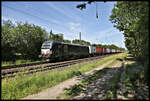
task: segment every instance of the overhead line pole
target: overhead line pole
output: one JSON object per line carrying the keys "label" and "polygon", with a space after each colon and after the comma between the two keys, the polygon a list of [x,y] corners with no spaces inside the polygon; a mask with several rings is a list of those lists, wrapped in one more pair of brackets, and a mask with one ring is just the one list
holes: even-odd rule
{"label": "overhead line pole", "polygon": [[79,34],[80,43],[81,45],[81,31]]}

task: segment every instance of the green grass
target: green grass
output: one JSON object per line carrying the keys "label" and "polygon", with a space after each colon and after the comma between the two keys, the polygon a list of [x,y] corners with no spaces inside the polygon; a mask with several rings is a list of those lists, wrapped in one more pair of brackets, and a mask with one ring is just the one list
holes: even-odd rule
{"label": "green grass", "polygon": [[62,96],[65,98],[71,98],[71,96],[74,96],[80,92],[85,86],[86,85],[92,82],[92,81],[97,79],[98,77],[99,79],[99,76],[105,73],[106,73],[106,72],[109,68],[110,67],[116,63],[117,63],[117,60],[114,60],[103,69],[98,71],[94,74],[90,76],[78,84],[73,86],[72,88],[68,89],[65,91],[65,95]]}
{"label": "green grass", "polygon": [[[109,87],[110,91],[108,92],[107,93],[105,96],[106,99],[117,99],[117,95],[116,93],[118,89],[119,85],[118,87],[118,84],[120,81],[121,74],[124,70],[125,74],[124,79],[122,81],[124,82],[122,82],[125,86],[126,89],[125,90],[123,93],[124,97],[127,97],[125,98],[130,99],[126,96],[128,95],[128,91],[130,90],[135,91],[137,90],[136,86],[137,82],[137,80],[142,80],[139,82],[141,82],[144,80],[139,77],[143,75],[144,75],[144,70],[142,69],[138,69],[135,67],[140,65],[136,63],[131,63],[133,64],[126,64],[125,68],[120,68],[120,71],[115,74],[110,83]],[[123,60],[122,64],[124,64],[126,62],[132,62],[132,60]]]}
{"label": "green grass", "polygon": [[84,87],[86,85],[90,83],[101,75],[101,73],[107,72],[105,71],[109,68],[103,68],[105,69],[101,70],[90,76],[83,81],[76,85],[75,85],[71,88],[66,90],[65,92],[66,96],[73,96],[79,93]]}
{"label": "green grass", "polygon": [[110,81],[111,81],[109,87],[109,89],[110,91],[106,93],[105,98],[108,99],[116,99],[117,96],[116,95],[118,87],[118,82],[120,82],[121,72],[122,74],[123,68],[120,68],[120,69],[113,77]]}
{"label": "green grass", "polygon": [[118,54],[111,56],[107,57],[98,61],[99,62],[89,63],[82,65],[74,67],[74,66],[69,68],[69,69],[62,71],[56,70],[58,69],[45,73],[37,73],[32,75],[26,76],[17,76],[16,78],[10,79],[3,79],[2,82],[2,99],[18,99],[26,96],[32,94],[36,93],[42,90],[43,89],[51,87],[59,83],[76,75],[79,75],[92,69],[100,65],[101,65],[110,60],[114,60],[119,57],[122,57],[126,55],[126,53],[120,53],[122,54]]}
{"label": "green grass", "polygon": [[[132,91],[133,92],[135,93],[132,93],[133,95],[132,99],[139,99],[139,95],[142,96],[140,95],[142,94],[138,94],[138,87],[140,87],[140,85],[144,85],[145,85],[144,74],[144,68],[140,68],[140,69],[135,68],[136,66],[140,66],[139,65],[135,63],[136,64],[133,64],[127,65],[126,72],[127,76],[126,74],[125,77],[123,81],[125,81],[122,83],[124,83],[126,88],[128,88],[126,92],[125,94],[124,92],[124,96],[128,98],[127,96],[128,94],[128,90]],[[141,87],[143,88],[145,86]]]}
{"label": "green grass", "polygon": [[16,60],[15,62],[9,61],[2,61],[2,67],[5,66],[20,65],[21,64],[28,64],[41,62],[43,61],[35,61],[27,60],[23,60],[19,59],[21,60]]}
{"label": "green grass", "polygon": [[[120,68],[119,69],[119,70],[113,77],[110,81],[109,86],[109,91],[106,93],[105,98],[106,99],[116,99],[117,98],[117,94],[118,84],[120,81],[121,73],[123,72],[124,68]],[[124,66],[125,62],[125,58],[123,58],[122,63],[122,67]],[[126,55],[127,57],[127,54]]]}

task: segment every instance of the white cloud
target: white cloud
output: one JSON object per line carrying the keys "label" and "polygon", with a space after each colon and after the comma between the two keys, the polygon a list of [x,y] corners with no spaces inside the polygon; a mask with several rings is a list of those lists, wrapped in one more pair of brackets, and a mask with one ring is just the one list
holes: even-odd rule
{"label": "white cloud", "polygon": [[66,25],[68,25],[70,30],[73,32],[76,32],[79,31],[77,32],[81,31],[81,24],[79,23],[70,22]]}
{"label": "white cloud", "polygon": [[74,13],[76,12],[73,12],[69,9],[71,8],[67,8],[68,6],[67,7],[62,5],[60,5],[56,3],[45,3],[45,4],[54,9],[65,16],[72,19],[73,20],[79,21],[81,18],[76,14]]}
{"label": "white cloud", "polygon": [[91,34],[85,39],[89,39],[87,40],[90,41],[93,45],[94,43],[99,44],[104,44],[102,45],[106,44],[104,45],[108,44],[106,45],[110,44],[108,45],[113,44],[114,44],[120,47],[125,47],[123,40],[124,42],[124,38],[122,32],[119,32],[117,29],[113,28],[109,28],[107,29],[106,29],[102,31],[96,32],[98,33]]}
{"label": "white cloud", "polygon": [[11,20],[13,24],[14,23],[16,22],[14,19],[2,16],[2,20]]}
{"label": "white cloud", "polygon": [[105,37],[105,36],[110,34],[114,29],[115,28],[108,28],[110,29],[106,29],[97,33],[99,35],[101,36],[99,37]]}
{"label": "white cloud", "polygon": [[[118,36],[120,34],[122,34],[122,32],[119,32],[117,29],[113,28],[108,28],[110,29],[106,29],[97,33],[96,32],[94,37],[93,35],[93,39],[98,39],[96,40],[100,39],[99,40],[108,38]],[[98,37],[97,38],[97,36],[98,36]]]}
{"label": "white cloud", "polygon": [[82,29],[81,23],[77,22],[79,23],[72,22],[68,22],[64,24],[64,27],[67,28],[62,30],[58,29],[54,29],[53,32],[56,33],[63,33],[64,34],[64,38],[70,40],[79,39],[79,34],[81,31],[81,39],[89,41],[87,39],[86,33],[84,29],[83,27]]}

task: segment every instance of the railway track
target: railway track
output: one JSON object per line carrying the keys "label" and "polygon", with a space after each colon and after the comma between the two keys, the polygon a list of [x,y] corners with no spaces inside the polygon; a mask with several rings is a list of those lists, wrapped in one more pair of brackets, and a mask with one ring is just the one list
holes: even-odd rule
{"label": "railway track", "polygon": [[93,61],[99,59],[103,58],[107,56],[110,56],[108,55],[103,55],[105,56],[101,56],[86,58],[73,60],[61,62],[52,63],[44,62],[40,64],[41,63],[37,63],[25,65],[13,66],[14,67],[9,66],[5,68],[4,67],[1,71],[1,78],[3,79],[7,77],[7,78],[11,77],[15,77],[16,76],[18,72],[22,72],[23,74],[24,75],[25,75],[38,72],[50,70],[57,68],[68,66],[76,64],[83,62]]}

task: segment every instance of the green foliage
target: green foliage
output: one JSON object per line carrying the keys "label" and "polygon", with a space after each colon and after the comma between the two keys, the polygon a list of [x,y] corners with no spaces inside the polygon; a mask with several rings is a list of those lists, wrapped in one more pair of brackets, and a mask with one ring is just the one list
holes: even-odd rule
{"label": "green foliage", "polygon": [[65,40],[64,38],[63,42],[66,43],[71,43],[71,41],[69,40]]}
{"label": "green foliage", "polygon": [[[135,63],[137,64],[131,64],[126,66],[126,70],[125,71],[127,75],[125,75],[125,80],[124,81],[125,83],[132,82],[130,83],[135,83],[136,80],[140,79],[140,76],[144,74],[144,68],[140,67],[141,68],[134,68],[139,66],[139,64]],[[143,79],[143,81],[144,81],[144,80]]]}
{"label": "green foliage", "polygon": [[[89,4],[91,4],[93,2],[95,3],[96,1],[89,1],[86,3],[79,4],[75,7],[78,8],[81,10],[86,9],[86,5]],[[106,2],[105,0],[104,3]]]}
{"label": "green foliage", "polygon": [[114,75],[110,81],[109,85],[110,83],[109,88],[110,90],[106,93],[105,98],[108,99],[116,99],[117,98],[116,94],[117,95],[118,84],[120,81],[121,74],[123,70],[123,68],[120,68],[118,72]]}
{"label": "green foliage", "polygon": [[73,42],[72,43],[85,45],[91,45],[90,42],[83,40],[79,41],[81,40],[76,39],[71,41]]}
{"label": "green foliage", "polygon": [[60,34],[55,34],[51,31],[53,30],[50,31],[49,40],[61,41],[67,43],[72,43],[70,42],[72,41],[68,40],[63,39],[63,36],[58,35]]}
{"label": "green foliage", "polygon": [[51,31],[53,30],[50,31],[49,40],[62,41],[63,41],[63,36],[59,34],[55,34]]}
{"label": "green foliage", "polygon": [[4,22],[2,26],[2,40],[1,38],[2,46],[2,60],[11,60],[11,61],[16,59],[16,53],[20,53],[23,59],[37,59],[39,54],[40,54],[41,48],[41,44],[42,46],[43,41],[47,40],[47,35],[48,35],[46,31],[40,27],[33,24],[24,23],[20,22],[17,22],[16,26],[9,20]]}
{"label": "green foliage", "polygon": [[4,61],[0,62],[3,64],[1,65],[3,69],[3,66],[9,66],[14,65],[27,64],[36,63],[40,62],[44,62],[44,60],[38,61],[24,60],[19,59],[19,60],[14,61],[16,62],[8,61]]}
{"label": "green foliage", "polygon": [[[148,24],[149,16],[148,17],[149,7],[149,3],[145,1],[136,1],[132,2],[126,1],[119,1],[115,6],[112,11],[112,13],[110,17],[110,21],[115,24],[114,27],[115,27],[121,31],[123,32],[125,39],[125,44],[130,53],[135,57],[137,61],[141,62],[142,64],[146,64],[148,63],[149,59],[149,54],[148,49],[149,49],[148,45],[149,41]],[[148,72],[145,72],[145,75],[148,75]],[[145,68],[149,68],[148,67],[148,64],[147,66],[145,65]]]}
{"label": "green foliage", "polygon": [[94,74],[88,77],[84,80],[78,84],[73,86],[72,88],[66,90],[65,93],[67,95],[73,95],[73,96],[79,93],[84,87],[86,85],[90,83],[94,80],[95,80],[101,75],[103,74],[101,73],[105,73],[108,68],[104,68],[104,69],[98,71]]}
{"label": "green foliage", "polygon": [[79,93],[77,92],[80,92],[84,86],[82,85],[84,84],[80,83],[76,85],[75,85],[70,89],[66,90],[65,93],[67,95],[75,95]]}
{"label": "green foliage", "polygon": [[52,30],[50,31],[49,40],[53,40],[53,34]]}
{"label": "green foliage", "polygon": [[44,40],[45,41],[47,38],[47,32],[45,30],[38,26],[33,25],[26,23],[23,24],[19,23],[18,24],[16,28],[16,32],[17,36],[20,36],[18,37],[17,37],[16,41],[18,49],[18,53],[21,53],[25,58],[36,59],[37,59],[39,54],[40,54],[41,48],[41,46]]}
{"label": "green foliage", "polygon": [[15,27],[13,23],[12,25],[12,23],[9,19],[8,21],[4,21],[3,25],[2,25],[1,40],[1,49],[2,55],[1,59],[4,60],[10,60],[11,59],[12,61],[15,55],[15,51],[16,49],[14,45],[15,40],[14,35],[14,29]]}

